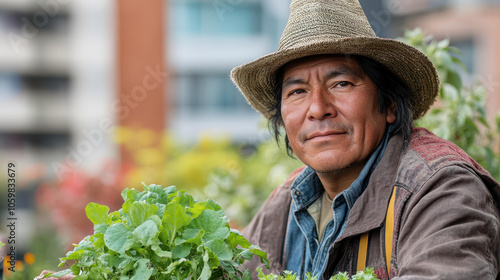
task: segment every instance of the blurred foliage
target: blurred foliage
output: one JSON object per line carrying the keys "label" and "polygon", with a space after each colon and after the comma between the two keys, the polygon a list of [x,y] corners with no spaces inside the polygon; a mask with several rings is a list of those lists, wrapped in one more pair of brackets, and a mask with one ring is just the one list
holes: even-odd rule
{"label": "blurred foliage", "polygon": [[[267,136],[258,143],[233,143],[227,138],[219,138],[201,137],[197,143],[189,145],[183,145],[175,141],[171,135],[167,134],[162,135],[162,144],[153,149],[150,141],[142,142],[137,140],[147,135],[154,137],[153,132],[145,131],[133,133],[133,129],[122,127],[117,130],[116,141],[125,146],[133,156],[135,163],[135,168],[129,172],[126,181],[126,185],[137,185],[141,182],[158,184],[165,186],[174,185],[178,188],[187,191],[199,200],[213,199],[220,203],[227,215],[231,219],[233,227],[242,228],[247,224],[270,193],[275,188],[284,181],[290,172],[302,165],[300,161],[288,157],[285,151],[278,147],[273,139]],[[141,158],[147,153],[156,159],[145,161]]]}
{"label": "blurred foliage", "polygon": [[58,258],[64,253],[64,249],[59,242],[59,238],[55,231],[51,229],[44,229],[37,227],[35,235],[29,246],[30,251],[25,253],[17,252],[16,256],[17,260],[15,262],[15,271],[10,271],[11,264],[9,262],[8,256],[4,256],[5,259],[3,265],[4,276],[6,280],[24,280],[33,279],[40,274],[40,272],[46,269],[54,269],[58,266],[59,260]]}
{"label": "blurred foliage", "polygon": [[[449,39],[437,41],[426,35],[420,29],[406,30],[404,37],[401,40],[417,48],[427,55],[437,68],[441,81],[440,97],[434,107],[422,118],[415,125],[424,127],[432,131],[438,136],[455,143],[473,158],[484,168],[489,171],[496,180],[500,182],[500,116],[497,116],[494,122],[488,120],[486,111],[487,93],[486,86],[476,80],[470,85],[466,85],[462,79],[473,80],[465,66],[458,57],[460,50],[449,45]],[[460,75],[460,68],[464,74]]]}
{"label": "blurred foliage", "polygon": [[61,177],[54,181],[45,181],[41,183],[37,190],[35,197],[37,208],[37,215],[42,216],[49,217],[52,222],[50,226],[55,228],[60,236],[65,238],[67,243],[66,250],[72,248],[71,244],[78,241],[93,232],[93,225],[87,218],[85,212],[86,205],[90,202],[94,202],[104,204],[108,206],[113,210],[117,210],[121,207],[122,201],[120,194],[123,189],[122,177],[119,173],[117,164],[111,162],[107,162],[102,165],[99,174],[89,174],[81,170],[73,170],[64,172]]}

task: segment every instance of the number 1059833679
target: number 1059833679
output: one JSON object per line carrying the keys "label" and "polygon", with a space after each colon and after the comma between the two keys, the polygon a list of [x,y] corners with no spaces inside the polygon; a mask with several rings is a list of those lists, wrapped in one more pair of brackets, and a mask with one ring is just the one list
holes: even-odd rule
{"label": "number 1059833679", "polygon": [[8,162],[7,177],[8,177],[7,182],[8,190],[7,188],[8,193],[7,196],[8,216],[13,217],[15,216],[16,202],[16,167],[15,163],[11,162],[9,164]]}

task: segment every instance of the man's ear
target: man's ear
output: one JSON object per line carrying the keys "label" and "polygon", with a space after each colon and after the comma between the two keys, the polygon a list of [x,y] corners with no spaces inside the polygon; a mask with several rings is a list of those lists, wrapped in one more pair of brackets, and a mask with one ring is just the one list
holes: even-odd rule
{"label": "man's ear", "polygon": [[387,108],[386,115],[386,119],[387,123],[391,124],[395,122],[396,118],[396,105],[394,102]]}

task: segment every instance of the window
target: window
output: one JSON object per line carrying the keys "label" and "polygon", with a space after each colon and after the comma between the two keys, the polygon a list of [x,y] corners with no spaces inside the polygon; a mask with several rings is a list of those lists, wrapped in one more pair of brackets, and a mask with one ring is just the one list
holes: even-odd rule
{"label": "window", "polygon": [[69,77],[65,75],[44,75],[38,74],[40,75],[27,75],[23,77],[23,80],[27,89],[31,92],[40,92],[54,94],[67,94],[69,91]]}
{"label": "window", "polygon": [[16,96],[20,94],[22,89],[22,80],[20,76],[16,74],[10,73],[0,72],[0,100],[4,99],[8,99],[14,96]]}
{"label": "window", "polygon": [[61,133],[55,132],[36,132],[14,133],[5,132],[1,131],[0,134],[0,149],[44,149],[58,149],[62,147],[70,145],[70,134],[62,132]]}
{"label": "window", "polygon": [[243,1],[215,0],[208,1],[206,0],[175,0],[171,6],[171,29],[173,34],[178,36],[193,35],[237,35],[244,34],[249,35],[261,33],[262,27],[262,7],[260,2],[247,0]]}
{"label": "window", "polygon": [[253,112],[253,109],[247,103],[245,99],[230,80],[226,73],[217,74],[217,73],[193,73],[179,76],[176,78],[176,109],[182,112],[191,114],[218,113],[240,113]]}

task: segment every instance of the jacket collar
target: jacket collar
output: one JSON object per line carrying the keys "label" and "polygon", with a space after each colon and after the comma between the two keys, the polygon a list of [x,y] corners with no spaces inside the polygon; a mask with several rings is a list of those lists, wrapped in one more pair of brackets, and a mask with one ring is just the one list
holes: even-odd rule
{"label": "jacket collar", "polygon": [[346,228],[342,235],[336,242],[338,242],[348,237],[360,234],[381,226],[384,221],[391,194],[395,184],[398,168],[403,152],[404,143],[402,135],[399,133],[390,138],[384,153],[380,161],[374,170],[369,180],[368,186],[361,196],[356,201],[349,215]]}

